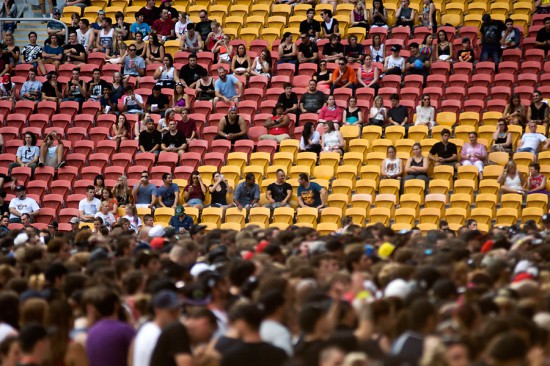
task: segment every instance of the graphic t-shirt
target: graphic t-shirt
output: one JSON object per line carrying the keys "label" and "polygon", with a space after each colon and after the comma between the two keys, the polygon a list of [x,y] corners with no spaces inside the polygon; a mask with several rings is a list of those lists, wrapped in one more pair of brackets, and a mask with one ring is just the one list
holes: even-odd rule
{"label": "graphic t-shirt", "polygon": [[318,184],[314,182],[310,182],[308,187],[299,186],[297,194],[302,200],[305,205],[312,207],[316,207],[321,206],[322,202],[320,194],[322,187]]}

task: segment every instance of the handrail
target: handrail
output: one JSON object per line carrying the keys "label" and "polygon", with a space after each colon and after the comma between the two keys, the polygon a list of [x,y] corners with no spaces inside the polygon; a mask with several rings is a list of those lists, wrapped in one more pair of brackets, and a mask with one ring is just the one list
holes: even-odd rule
{"label": "handrail", "polygon": [[41,22],[48,21],[46,22],[52,21],[60,23],[64,26],[65,30],[65,43],[68,43],[69,30],[67,25],[62,21],[57,19],[51,18],[2,18],[4,17],[0,18],[0,21],[7,21],[5,20],[20,22],[24,21],[35,22]]}

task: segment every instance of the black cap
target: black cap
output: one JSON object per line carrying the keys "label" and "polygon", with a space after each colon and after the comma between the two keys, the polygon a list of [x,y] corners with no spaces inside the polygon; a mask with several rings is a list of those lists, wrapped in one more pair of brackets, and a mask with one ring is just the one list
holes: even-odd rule
{"label": "black cap", "polygon": [[152,304],[153,308],[158,309],[170,309],[168,310],[176,309],[180,307],[182,303],[178,297],[177,293],[175,291],[167,290],[161,290],[154,296],[152,300]]}
{"label": "black cap", "polygon": [[548,214],[544,214],[542,217],[542,222],[550,222],[550,214],[546,213]]}
{"label": "black cap", "polygon": [[394,45],[391,47],[391,51],[398,52],[400,51],[401,47],[398,45]]}
{"label": "black cap", "polygon": [[15,187],[15,191],[18,192],[22,191],[26,191],[26,190],[25,186],[21,185],[19,185]]}

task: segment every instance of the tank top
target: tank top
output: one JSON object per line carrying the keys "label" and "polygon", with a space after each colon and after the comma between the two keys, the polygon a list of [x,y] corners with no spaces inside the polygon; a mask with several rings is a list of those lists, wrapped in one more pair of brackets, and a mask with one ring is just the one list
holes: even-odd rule
{"label": "tank top", "polygon": [[[387,26],[387,23],[379,16],[374,16],[374,9],[371,9],[371,17],[373,20],[373,25],[380,26]],[[383,11],[379,12],[382,13],[383,13]]]}
{"label": "tank top", "polygon": [[448,43],[447,46],[443,47],[443,48],[439,45],[437,46],[439,51],[439,55],[449,55],[450,57],[450,46]]}
{"label": "tank top", "polygon": [[379,50],[377,50],[371,45],[370,47],[372,58],[374,62],[382,62],[383,60],[384,49],[384,45],[382,44],[381,43]]}
{"label": "tank top", "polygon": [[358,108],[354,111],[350,111],[349,108],[347,108],[345,109],[346,113],[346,120],[345,122],[354,124],[360,122],[359,120],[359,116],[360,108]]}
{"label": "tank top", "polygon": [[531,109],[531,119],[534,120],[543,120],[548,106],[546,103],[542,103],[541,107],[537,108],[533,102],[530,107]]}
{"label": "tank top", "polygon": [[143,57],[145,49],[145,46],[141,47],[142,48],[138,48],[137,44],[135,45],[136,47],[136,55],[142,57]]}
{"label": "tank top", "polygon": [[172,67],[170,69],[166,71],[167,70],[162,71],[161,75],[159,79],[161,81],[173,81],[174,79],[174,75],[175,69],[176,68]]}
{"label": "tank top", "polygon": [[105,33],[105,29],[102,29],[99,36],[100,38],[100,44],[106,48],[112,50],[113,42],[114,27],[109,31],[109,33]]}
{"label": "tank top", "polygon": [[389,56],[388,61],[388,69],[391,69],[397,67],[398,67],[400,70],[403,65],[403,61],[404,61],[403,57],[400,57],[396,58],[392,56]]}
{"label": "tank top", "polygon": [[154,53],[153,50],[153,46],[150,42],[149,46],[149,50],[151,54],[154,58],[159,58],[160,56],[160,47],[161,47],[160,45]]}
{"label": "tank top", "polygon": [[188,33],[187,33],[186,37],[185,42],[186,47],[198,47],[198,34],[196,31],[193,38],[192,39]]}
{"label": "tank top", "polygon": [[214,82],[212,78],[210,84],[207,85],[203,84],[201,79],[199,79],[198,84],[199,88],[201,91],[199,98],[201,100],[210,100],[212,94],[208,93],[209,91],[213,91],[215,90],[214,86]]}
{"label": "tank top", "polygon": [[331,18],[330,22],[321,22],[321,26],[322,26],[326,35],[335,33],[334,32],[335,27],[338,23],[337,19]]}
{"label": "tank top", "polygon": [[[419,162],[418,162],[413,158],[411,158],[410,166],[413,167],[423,167],[423,164],[424,158],[423,156]],[[424,173],[420,173],[416,172],[414,173],[409,173],[409,175],[416,176],[425,175]]]}
{"label": "tank top", "polygon": [[352,15],[353,13],[354,22],[360,22],[365,21],[364,13],[363,12],[357,13],[354,9]]}
{"label": "tank top", "polygon": [[370,82],[374,80],[375,70],[374,71],[374,66],[371,66],[370,70],[365,70],[365,66],[363,65],[361,68],[361,77],[364,82]]}
{"label": "tank top", "polygon": [[76,30],[78,43],[79,43],[85,48],[87,48],[91,32],[91,29],[87,29],[89,30],[85,33],[81,33],[83,32],[79,29]]}
{"label": "tank top", "polygon": [[[533,176],[531,177],[530,186],[529,188],[532,189],[541,185],[544,177],[543,175],[539,173],[537,176]],[[541,188],[544,189],[544,188],[545,187]]]}
{"label": "tank top", "polygon": [[[221,182],[219,186],[221,188],[220,191],[214,190],[215,191],[210,193],[211,197],[211,204],[214,205],[218,204],[223,206],[227,205],[227,198],[226,200],[227,188],[225,182]],[[213,186],[212,184],[211,187]]]}
{"label": "tank top", "polygon": [[504,185],[507,187],[514,189],[518,189],[518,190],[522,189],[520,176],[517,172],[514,178],[507,175],[505,179]]}
{"label": "tank top", "polygon": [[235,69],[244,68],[244,69],[248,69],[249,65],[248,64],[248,60],[246,57],[245,60],[241,63],[236,57],[235,59]]}
{"label": "tank top", "polygon": [[238,124],[239,118],[240,118],[238,114],[234,123],[230,123],[228,116],[225,116],[225,120],[226,122],[225,127],[223,132],[226,134],[236,134],[241,132],[239,122]]}
{"label": "tank top", "polygon": [[501,134],[500,133],[495,141],[495,144],[501,144],[506,143],[507,139],[507,133],[505,133],[501,138]]}
{"label": "tank top", "polygon": [[292,46],[291,44],[290,48],[286,49],[284,48],[286,47],[282,46],[283,56],[279,59],[282,60],[293,60],[294,58],[294,56],[288,56],[291,52],[292,54]]}
{"label": "tank top", "polygon": [[317,79],[317,82],[322,81],[328,81],[329,79],[329,72],[324,73],[326,74],[321,74],[317,73],[316,75]]}

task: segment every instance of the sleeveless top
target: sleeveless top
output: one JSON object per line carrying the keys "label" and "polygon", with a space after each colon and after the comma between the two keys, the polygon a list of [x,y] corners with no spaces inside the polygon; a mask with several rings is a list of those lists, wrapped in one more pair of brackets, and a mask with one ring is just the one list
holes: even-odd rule
{"label": "sleeveless top", "polygon": [[396,58],[392,56],[389,56],[388,61],[388,69],[391,69],[397,67],[398,67],[400,70],[403,65],[404,59],[405,58],[401,57]]}
{"label": "sleeveless top", "polygon": [[101,45],[105,46],[106,49],[111,49],[112,51],[113,43],[114,28],[113,28],[108,32],[110,33],[105,33],[104,29],[101,30],[99,35],[100,43]]}
{"label": "sleeveless top", "polygon": [[531,109],[531,119],[534,120],[543,120],[545,115],[546,110],[549,106],[545,103],[542,103],[541,107],[537,108],[533,102],[530,107]]}
{"label": "sleeveless top", "polygon": [[329,79],[329,74],[331,74],[327,71],[325,74],[321,74],[317,73],[316,72],[317,82],[322,81],[328,81]]}
{"label": "sleeveless top", "polygon": [[85,33],[81,33],[83,32],[79,29],[76,30],[78,43],[79,43],[85,48],[87,47],[89,40],[91,32],[91,28]]}
{"label": "sleeveless top", "polygon": [[412,8],[402,8],[400,13],[401,17],[410,18],[412,14]]}
{"label": "sleeveless top", "polygon": [[296,58],[293,56],[288,56],[288,54],[292,53],[292,44],[291,47],[289,49],[285,49],[284,45],[283,47],[282,45],[283,56],[280,57],[280,60],[293,60]]}
{"label": "sleeveless top", "polygon": [[385,45],[381,44],[379,50],[377,50],[371,45],[370,47],[372,58],[374,62],[381,62],[383,61],[384,47],[384,46]]}
{"label": "sleeveless top", "polygon": [[[163,70],[159,79],[161,81],[172,81],[174,80],[174,76],[175,68],[173,67],[171,67],[168,71],[164,70],[164,72]],[[162,69],[162,66],[161,67]]]}
{"label": "sleeveless top", "polygon": [[[418,162],[413,158],[411,158],[410,166],[413,167],[423,167],[423,164],[424,158],[423,156],[419,162]],[[416,173],[409,173],[409,175],[414,176],[427,175],[424,173],[414,172]]]}
{"label": "sleeveless top", "polygon": [[515,177],[511,177],[507,175],[505,179],[504,185],[510,188],[514,189],[518,189],[518,190],[522,189],[521,181],[519,173],[516,173]]}
{"label": "sleeveless top", "polygon": [[373,65],[372,65],[370,70],[365,70],[365,66],[363,65],[361,68],[361,78],[365,83],[367,82],[371,82],[374,80],[375,70]]}
{"label": "sleeveless top", "polygon": [[399,175],[401,172],[401,164],[400,159],[396,158],[395,160],[390,160],[389,158],[385,158],[387,159],[384,159],[384,171],[388,173],[388,175]]}
{"label": "sleeveless top", "polygon": [[160,45],[154,53],[152,48],[153,46],[150,42],[149,46],[149,50],[151,54],[154,58],[159,58],[160,56],[160,50],[161,46]]}
{"label": "sleeveless top", "polygon": [[507,134],[506,132],[502,138],[500,133],[495,141],[495,144],[502,144],[506,143],[507,139]]}
{"label": "sleeveless top", "polygon": [[136,47],[136,55],[142,57],[144,56],[145,48],[145,44],[142,48],[138,48],[137,44],[135,45]]}
{"label": "sleeveless top", "polygon": [[[539,173],[537,176],[533,176],[531,177],[530,186],[529,188],[532,189],[535,187],[536,187],[541,185],[544,177],[545,176]],[[541,188],[544,189],[544,188],[545,187]]]}
{"label": "sleeveless top", "polygon": [[359,120],[359,116],[360,108],[358,108],[354,111],[350,111],[349,108],[347,108],[345,109],[346,113],[346,120],[345,122],[354,124],[355,123],[360,122]]}
{"label": "sleeveless top", "polygon": [[[378,26],[387,26],[387,22],[386,22],[379,16],[374,16],[374,9],[375,8],[371,9],[371,17],[373,20],[373,25]],[[382,11],[381,13],[383,13]]]}
{"label": "sleeveless top", "polygon": [[449,43],[448,45],[442,48],[439,44],[437,46],[439,51],[439,55],[449,55],[450,57],[450,47]]}
{"label": "sleeveless top", "polygon": [[237,59],[239,58],[235,58],[235,69],[244,68],[244,69],[248,69],[249,65],[248,64],[248,60],[246,57],[245,59],[242,63]]}
{"label": "sleeveless top", "polygon": [[335,33],[334,32],[335,25],[338,25],[338,21],[334,18],[331,18],[330,22],[328,23],[323,21],[322,23],[321,21],[321,25],[326,35]]}
{"label": "sleeveless top", "polygon": [[211,197],[211,204],[213,205],[218,204],[223,206],[227,205],[227,198],[226,200],[227,188],[226,183],[222,181],[219,185],[220,189],[220,191],[214,190],[215,191],[210,193]]}
{"label": "sleeveless top", "polygon": [[325,133],[323,135],[323,141],[325,146],[325,150],[328,150],[334,146],[338,145],[341,143],[340,142],[337,131],[331,131],[333,132]]}
{"label": "sleeveless top", "polygon": [[195,32],[195,37],[191,38],[188,33],[186,36],[185,43],[186,47],[198,47],[198,34],[199,33]]}
{"label": "sleeveless top", "polygon": [[366,21],[365,17],[363,12],[357,13],[354,9],[352,13],[353,15],[354,22],[361,22]]}
{"label": "sleeveless top", "polygon": [[241,132],[239,122],[238,124],[239,118],[240,118],[238,114],[234,123],[230,123],[228,116],[225,116],[225,120],[226,122],[225,127],[223,131],[226,134],[236,134]]}

